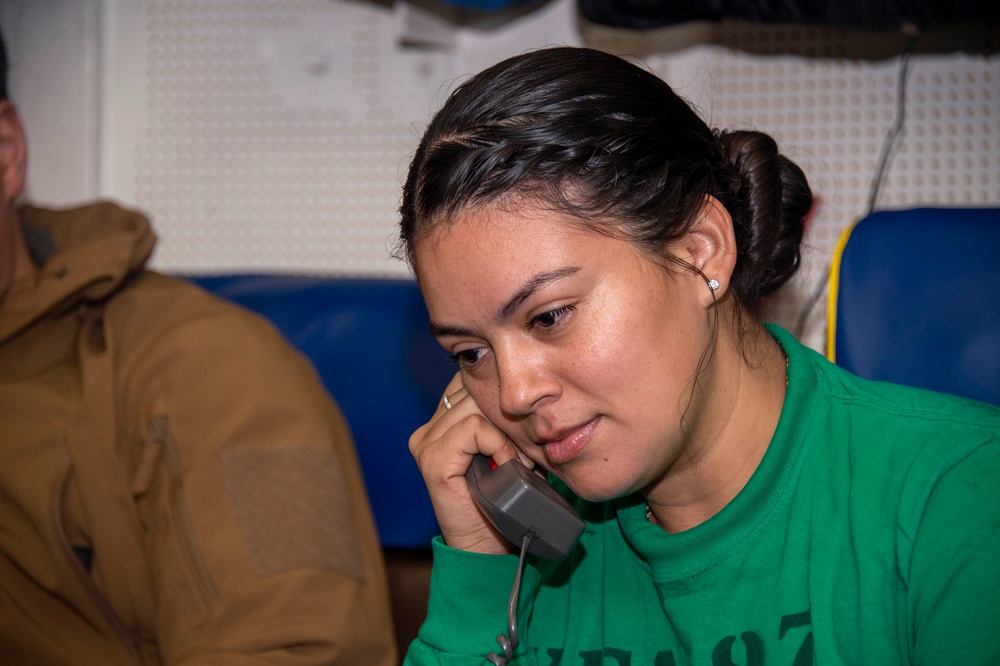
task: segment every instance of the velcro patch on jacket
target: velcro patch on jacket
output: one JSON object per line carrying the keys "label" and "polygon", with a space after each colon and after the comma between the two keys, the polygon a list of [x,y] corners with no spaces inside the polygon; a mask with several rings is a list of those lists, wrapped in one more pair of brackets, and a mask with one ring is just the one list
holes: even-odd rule
{"label": "velcro patch on jacket", "polygon": [[221,454],[226,487],[252,568],[257,575],[264,577],[295,569],[312,568],[346,574],[363,581],[365,577],[364,565],[352,518],[352,511],[339,462],[333,452],[313,447],[228,449]]}

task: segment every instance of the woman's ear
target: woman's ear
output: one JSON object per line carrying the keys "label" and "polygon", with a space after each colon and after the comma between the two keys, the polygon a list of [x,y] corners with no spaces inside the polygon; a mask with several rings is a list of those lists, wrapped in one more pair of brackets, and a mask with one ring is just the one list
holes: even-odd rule
{"label": "woman's ear", "polygon": [[705,294],[708,305],[723,297],[728,289],[737,258],[735,235],[731,215],[716,197],[706,195],[697,220],[690,231],[681,240],[676,248],[678,256],[683,258],[702,273],[709,284],[716,285],[713,290],[706,284]]}
{"label": "woman's ear", "polygon": [[2,186],[3,206],[9,206],[23,189],[25,180],[27,161],[26,139],[21,121],[15,108],[8,100],[0,100],[0,186]]}

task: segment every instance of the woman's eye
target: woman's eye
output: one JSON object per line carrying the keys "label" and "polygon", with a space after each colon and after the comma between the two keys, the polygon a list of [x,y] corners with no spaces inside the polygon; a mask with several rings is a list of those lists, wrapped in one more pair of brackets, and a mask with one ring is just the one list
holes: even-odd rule
{"label": "woman's eye", "polygon": [[473,348],[458,352],[449,356],[449,364],[459,364],[462,368],[474,366],[482,357],[485,353],[485,348]]}
{"label": "woman's eye", "polygon": [[531,319],[528,324],[528,328],[534,328],[536,327],[546,329],[551,328],[558,324],[562,318],[574,310],[574,306],[564,306],[543,313]]}

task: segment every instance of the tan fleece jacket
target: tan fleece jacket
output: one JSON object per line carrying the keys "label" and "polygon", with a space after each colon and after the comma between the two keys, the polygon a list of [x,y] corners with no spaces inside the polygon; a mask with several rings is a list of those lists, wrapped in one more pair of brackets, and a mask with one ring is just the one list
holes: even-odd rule
{"label": "tan fleece jacket", "polygon": [[19,213],[43,262],[32,279],[14,285],[0,311],[0,661],[6,664],[301,664],[388,665],[396,662],[384,566],[350,434],[307,360],[291,348],[270,324],[187,283],[143,269],[156,240],[144,217],[105,203],[61,213],[25,207]]}

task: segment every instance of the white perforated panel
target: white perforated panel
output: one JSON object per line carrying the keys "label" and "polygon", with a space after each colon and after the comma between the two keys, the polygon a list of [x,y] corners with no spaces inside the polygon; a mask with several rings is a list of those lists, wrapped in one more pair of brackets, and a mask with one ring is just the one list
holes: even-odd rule
{"label": "white perforated panel", "polygon": [[[387,256],[394,238],[401,181],[421,129],[457,80],[503,57],[553,43],[587,43],[623,53],[643,55],[646,62],[699,107],[714,126],[756,128],[771,133],[808,174],[818,201],[809,223],[802,274],[773,304],[772,317],[793,330],[811,291],[825,282],[827,262],[840,232],[865,213],[880,149],[895,117],[899,56],[908,38],[789,26],[754,27],[732,22],[703,29],[699,38],[685,42],[672,32],[659,37],[618,31],[602,41],[568,26],[573,16],[573,0],[559,0],[488,29],[457,26],[451,48],[411,47],[397,43],[392,8],[359,0],[257,0],[253,2],[218,2],[207,0],[116,0],[112,24],[108,113],[108,193],[149,211],[163,239],[155,264],[167,270],[193,272],[255,270],[374,275],[406,274],[406,267]],[[886,169],[879,207],[1000,204],[1000,60],[995,56],[940,50],[915,54],[910,65],[905,125]],[[819,301],[801,332],[805,343],[822,348],[826,300]]]}
{"label": "white perforated panel", "polygon": [[427,115],[425,101],[443,78],[441,55],[405,52],[395,48],[389,11],[374,4],[321,0],[238,2],[155,0],[146,3],[139,27],[145,34],[141,87],[144,122],[135,128],[133,190],[124,194],[151,213],[162,238],[155,264],[174,271],[199,272],[253,270],[372,274],[407,273],[404,265],[387,257],[394,234],[402,169],[417,140],[411,122]]}

